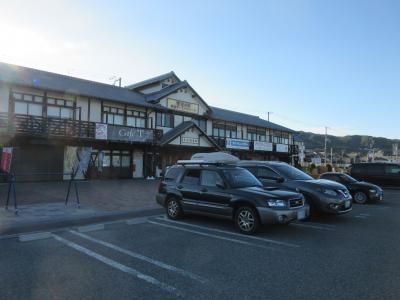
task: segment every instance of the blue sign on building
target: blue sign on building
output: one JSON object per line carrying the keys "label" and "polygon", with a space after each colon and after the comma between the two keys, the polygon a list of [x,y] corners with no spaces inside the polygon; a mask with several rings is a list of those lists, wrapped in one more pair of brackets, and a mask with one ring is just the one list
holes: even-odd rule
{"label": "blue sign on building", "polygon": [[229,149],[236,149],[249,150],[249,141],[245,140],[237,139],[226,138],[226,148]]}

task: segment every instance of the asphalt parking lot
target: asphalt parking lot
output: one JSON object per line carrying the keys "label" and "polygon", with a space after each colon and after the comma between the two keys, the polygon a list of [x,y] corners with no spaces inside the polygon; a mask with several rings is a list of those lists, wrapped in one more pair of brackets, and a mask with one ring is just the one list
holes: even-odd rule
{"label": "asphalt parking lot", "polygon": [[0,299],[111,299],[276,299],[378,299],[398,299],[400,295],[400,262],[398,255],[400,244],[400,191],[387,191],[383,202],[364,205],[354,205],[352,212],[345,215],[320,217],[310,222],[298,222],[287,225],[265,227],[256,236],[245,236],[237,233],[229,221],[192,216],[178,222],[166,219],[163,215],[47,232],[0,238]]}

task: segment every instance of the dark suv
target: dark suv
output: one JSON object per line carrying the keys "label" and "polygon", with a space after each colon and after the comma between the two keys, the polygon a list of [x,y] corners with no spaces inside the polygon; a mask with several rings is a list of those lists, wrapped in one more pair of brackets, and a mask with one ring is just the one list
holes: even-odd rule
{"label": "dark suv", "polygon": [[309,208],[301,194],[292,192],[264,189],[260,181],[244,168],[222,164],[202,163],[189,163],[175,165],[167,169],[165,174],[160,184],[158,193],[156,197],[158,203],[165,207],[168,218],[176,219],[187,213],[196,213],[226,217],[234,220],[237,227],[242,233],[251,234],[255,232],[260,224],[281,223],[288,223],[294,220],[300,220],[306,218],[309,213]]}
{"label": "dark suv", "polygon": [[325,180],[316,180],[302,171],[284,162],[270,161],[239,161],[236,165],[246,168],[258,178],[263,183],[265,187],[275,187],[286,190],[300,192],[305,196],[306,200],[310,206],[311,215],[320,212],[331,214],[341,214],[346,213],[352,210],[352,197],[345,186],[336,182]]}
{"label": "dark suv", "polygon": [[385,187],[400,187],[400,164],[390,163],[358,163],[352,165],[350,175],[356,179],[365,181]]}

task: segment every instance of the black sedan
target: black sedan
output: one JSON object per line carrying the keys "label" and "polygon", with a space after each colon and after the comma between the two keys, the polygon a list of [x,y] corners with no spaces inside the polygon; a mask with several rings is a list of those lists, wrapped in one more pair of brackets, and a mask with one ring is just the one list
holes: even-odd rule
{"label": "black sedan", "polygon": [[326,172],[319,177],[322,179],[330,180],[344,184],[353,196],[353,201],[359,204],[365,204],[368,200],[375,201],[383,201],[383,190],[379,186],[366,182],[358,181],[349,175],[344,173],[334,172]]}

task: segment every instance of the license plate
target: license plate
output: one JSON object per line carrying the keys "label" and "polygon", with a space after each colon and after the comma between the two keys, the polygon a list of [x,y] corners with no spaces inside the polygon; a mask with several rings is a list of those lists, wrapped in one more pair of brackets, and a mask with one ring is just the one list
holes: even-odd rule
{"label": "license plate", "polygon": [[383,199],[383,195],[380,195],[380,196],[379,200],[382,201]]}
{"label": "license plate", "polygon": [[349,208],[351,203],[349,202],[351,201],[346,201],[345,204],[345,208]]}
{"label": "license plate", "polygon": [[300,210],[302,211],[298,211],[297,215],[297,219],[300,220],[304,219],[306,217],[305,214],[305,210]]}

